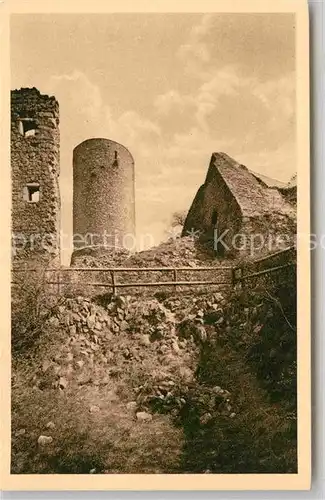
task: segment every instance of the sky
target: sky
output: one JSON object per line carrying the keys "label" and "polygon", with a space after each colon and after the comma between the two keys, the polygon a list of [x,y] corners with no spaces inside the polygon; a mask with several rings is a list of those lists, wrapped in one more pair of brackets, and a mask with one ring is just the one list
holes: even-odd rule
{"label": "sky", "polygon": [[60,183],[62,210],[62,229],[65,234],[72,234],[72,152],[74,147],[84,140],[93,137],[106,137],[121,143],[129,149],[135,159],[137,236],[141,247],[144,234],[150,234],[156,244],[167,238],[172,215],[175,211],[188,210],[198,188],[204,181],[212,153],[222,151],[255,172],[286,182],[296,173],[295,19],[293,14],[138,14],[17,14],[11,16],[11,89],[36,86],[44,94],[55,95],[60,105],[61,161]]}

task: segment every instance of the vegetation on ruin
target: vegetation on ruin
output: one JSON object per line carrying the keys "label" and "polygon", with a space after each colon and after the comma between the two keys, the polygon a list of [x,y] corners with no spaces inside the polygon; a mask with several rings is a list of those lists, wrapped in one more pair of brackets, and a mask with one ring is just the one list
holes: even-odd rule
{"label": "vegetation on ruin", "polygon": [[282,282],[256,283],[229,293],[207,293],[195,296],[158,294],[154,297],[99,297],[91,299],[81,296],[53,298],[45,291],[41,279],[33,280],[13,293],[12,337],[13,345],[12,378],[12,473],[291,473],[297,471],[296,426],[296,317],[295,274],[293,269]]}

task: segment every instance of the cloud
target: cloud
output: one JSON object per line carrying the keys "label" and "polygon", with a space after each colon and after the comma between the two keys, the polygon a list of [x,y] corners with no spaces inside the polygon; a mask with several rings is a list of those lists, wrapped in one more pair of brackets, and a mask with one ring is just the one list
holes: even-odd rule
{"label": "cloud", "polygon": [[[110,104],[110,93],[103,94],[101,88],[93,78],[77,70],[70,73],[52,77],[49,82],[50,92],[58,97],[61,109],[62,173],[62,182],[72,184],[72,150],[80,142],[90,137],[107,137],[123,144],[129,149],[135,159],[138,233],[152,232],[158,240],[165,237],[165,230],[174,211],[188,208],[199,186],[204,180],[211,155],[215,151],[224,151],[254,170],[262,172],[269,176],[283,179],[284,172],[294,173],[295,159],[295,75],[289,64],[285,71],[279,72],[280,64],[276,61],[269,65],[274,69],[268,72],[268,61],[261,62],[258,44],[254,49],[244,28],[259,32],[249,35],[263,44],[266,38],[272,38],[272,19],[268,26],[262,23],[267,33],[263,35],[256,15],[253,21],[242,18],[243,26],[238,33],[238,22],[232,24],[231,15],[226,22],[222,16],[207,15],[201,17],[200,22],[192,28],[188,39],[182,40],[177,56],[183,67],[182,85],[167,86],[166,91],[147,102],[143,109],[125,109],[118,113]],[[65,206],[71,208],[71,192],[65,185],[62,192],[68,202]],[[263,57],[274,59],[272,50],[262,50]],[[253,53],[247,55],[248,46]],[[246,49],[240,46],[247,43]]]}
{"label": "cloud", "polygon": [[75,70],[71,74],[57,75],[51,76],[49,84],[53,91],[53,92],[57,97],[61,105],[65,106],[69,105],[76,112],[80,115],[84,115],[88,119],[92,121],[97,120],[103,105],[102,97],[99,88],[90,81],[84,73]]}
{"label": "cloud", "polygon": [[100,90],[99,86],[94,83],[83,73],[79,71],[74,71],[70,74],[56,75],[51,77],[49,84],[52,93],[56,95],[60,103],[61,113],[62,118],[61,122],[61,126],[70,128],[69,138],[73,138],[82,137],[87,138],[91,136],[107,137],[119,141],[126,141],[132,145],[141,138],[160,135],[160,129],[158,125],[150,120],[142,117],[133,110],[126,111],[118,116],[113,116],[109,103],[105,101]]}
{"label": "cloud", "polygon": [[192,56],[194,60],[201,62],[206,63],[210,61],[210,53],[207,47],[204,43],[200,43],[198,42],[194,44],[193,43],[185,44],[181,46],[178,53],[181,58],[186,59]]}
{"label": "cloud", "polygon": [[211,59],[210,51],[207,43],[204,42],[205,37],[213,25],[214,15],[206,14],[201,17],[200,22],[192,28],[188,41],[180,46],[177,55],[184,65],[184,70],[193,75],[200,76],[205,64],[209,63]]}
{"label": "cloud", "polygon": [[197,97],[197,107],[196,116],[198,123],[204,130],[208,130],[207,118],[217,107],[221,99],[226,96],[236,96],[245,83],[239,77],[234,67],[225,67],[212,74],[208,80],[199,87]]}
{"label": "cloud", "polygon": [[265,83],[255,85],[253,89],[254,95],[261,100],[262,103],[272,112],[274,116],[279,116],[288,120],[292,119],[295,115],[295,108],[296,84],[294,71],[277,79],[271,80]]}
{"label": "cloud", "polygon": [[195,99],[191,96],[185,95],[181,95],[178,91],[173,89],[165,93],[158,96],[157,97],[154,102],[154,106],[159,115],[167,116],[167,115],[176,110],[182,110],[189,106],[195,106]]}
{"label": "cloud", "polygon": [[[46,48],[52,52],[47,64],[34,71],[44,47],[38,43],[36,30],[33,37],[22,37],[26,27],[26,21],[18,28],[19,40],[13,60],[19,83],[28,86],[37,85],[41,91],[56,96],[60,103],[61,156],[61,187],[64,230],[72,230],[72,150],[78,144],[89,137],[106,137],[124,144],[131,152],[135,160],[138,229],[140,233],[150,231],[162,238],[173,211],[189,208],[199,186],[204,180],[212,152],[224,151],[253,170],[284,180],[295,171],[295,98],[295,22],[293,14],[231,14],[182,15],[182,22],[178,16],[153,16],[143,23],[142,15],[126,20],[121,15],[110,22],[111,16],[92,23],[93,33],[80,30],[79,20],[69,20],[69,25],[48,21],[43,26],[42,34],[56,26],[48,40],[57,39],[57,43]],[[59,59],[56,55],[68,46],[67,57]],[[71,27],[77,37],[71,37]],[[97,51],[105,45],[107,50]]]}
{"label": "cloud", "polygon": [[112,126],[112,131],[116,137],[123,141],[127,140],[131,144],[135,144],[139,139],[143,140],[147,140],[151,138],[159,137],[161,132],[160,128],[157,124],[146,118],[140,117],[140,115],[133,111],[127,111],[118,117]]}
{"label": "cloud", "polygon": [[287,183],[296,171],[296,144],[292,141],[282,141],[284,142],[272,150],[266,148],[253,152],[237,151],[239,152],[234,151],[234,155],[238,155],[243,163],[248,166],[252,170],[264,174],[270,177]]}
{"label": "cloud", "polygon": [[295,15],[290,13],[278,14],[239,13],[235,14],[224,14],[216,14],[202,15],[197,25],[193,27],[188,39],[181,46],[178,52],[178,56],[184,65],[184,70],[189,73],[192,77],[203,80],[211,73],[225,66],[239,65],[243,76],[257,75],[264,80],[279,78],[281,74],[295,70]]}
{"label": "cloud", "polygon": [[167,148],[166,151],[166,155],[167,161],[177,161],[184,166],[186,172],[186,163],[191,159],[193,160],[189,163],[192,165],[194,159],[197,161],[199,170],[202,171],[202,163],[200,160],[206,159],[205,163],[206,167],[213,151],[227,150],[227,149],[233,141],[221,139],[217,140],[214,134],[208,133],[199,127],[193,127],[187,133],[175,134],[173,140]]}
{"label": "cloud", "polygon": [[[203,131],[208,136],[214,133],[228,142],[230,137],[237,138],[244,143],[249,141],[251,136],[255,143],[264,138],[264,142],[270,140],[270,135],[281,136],[293,133],[295,116],[295,74],[292,72],[266,82],[258,79],[255,75],[247,76],[242,76],[239,67],[234,65],[220,68],[210,73],[203,83],[198,81],[192,93],[183,94],[174,89],[156,98],[154,105],[159,117],[165,119],[170,118],[170,125],[167,120],[165,124],[172,129],[176,122],[180,128],[186,121],[187,127],[186,132],[191,141],[195,141],[199,131]],[[175,130],[174,137],[178,139],[179,132]],[[196,130],[195,135],[192,130]]]}
{"label": "cloud", "polygon": [[192,28],[191,33],[192,42],[194,42],[198,39],[200,39],[210,32],[210,31],[213,26],[215,15],[213,14],[204,14],[201,18],[200,22]]}
{"label": "cloud", "polygon": [[178,91],[174,89],[157,97],[154,104],[159,116],[167,116],[172,114],[175,119],[176,112],[192,111],[192,115],[196,120],[194,126],[198,126],[207,131],[206,117],[214,111],[218,104],[219,100],[226,96],[236,95],[246,82],[241,79],[237,73],[235,67],[225,67],[213,73],[210,76],[204,83],[198,85],[192,94],[182,94]]}
{"label": "cloud", "polygon": [[[72,234],[72,154],[74,147],[84,140],[93,137],[106,137],[121,143],[129,149],[136,161],[136,172],[138,177],[154,179],[156,172],[152,168],[153,159],[157,153],[157,141],[159,144],[161,132],[159,124],[132,110],[125,111],[118,115],[114,115],[109,104],[104,98],[98,85],[85,74],[79,71],[73,71],[68,74],[51,76],[45,88],[48,93],[56,96],[59,102],[60,108],[61,154],[61,170],[60,183],[61,187],[63,231],[68,234]],[[147,206],[149,202],[152,206],[152,201],[143,199],[140,209],[140,223],[142,218],[141,213],[153,213]],[[140,231],[144,231],[146,227],[140,227]],[[69,257],[65,256],[67,263]],[[155,189],[157,184],[152,184]]]}

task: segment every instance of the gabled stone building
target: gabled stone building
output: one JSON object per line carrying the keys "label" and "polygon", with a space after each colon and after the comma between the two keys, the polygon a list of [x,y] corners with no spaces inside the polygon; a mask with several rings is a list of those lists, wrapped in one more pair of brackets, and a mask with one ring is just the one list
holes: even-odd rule
{"label": "gabled stone building", "polygon": [[263,251],[266,245],[270,246],[269,250],[273,250],[283,246],[292,244],[296,231],[296,209],[288,203],[277,188],[270,188],[250,172],[245,166],[241,165],[224,153],[213,153],[206,178],[204,183],[199,189],[190,209],[185,222],[182,235],[197,232],[205,236],[214,246],[217,254],[222,255],[251,252],[253,243],[256,251]]}

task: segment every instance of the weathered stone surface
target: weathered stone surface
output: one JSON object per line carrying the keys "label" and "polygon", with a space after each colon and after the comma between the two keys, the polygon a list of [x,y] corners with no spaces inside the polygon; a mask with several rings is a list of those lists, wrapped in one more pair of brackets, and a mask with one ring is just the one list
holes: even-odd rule
{"label": "weathered stone surface", "polygon": [[141,345],[145,346],[149,346],[151,344],[149,335],[147,334],[143,334],[140,341]]}
{"label": "weathered stone surface", "polygon": [[201,425],[205,425],[209,423],[211,421],[212,417],[211,413],[206,413],[200,417],[200,423]]}
{"label": "weathered stone surface", "polygon": [[[13,259],[14,265],[22,262],[31,266],[51,260],[52,265],[59,264],[60,244],[59,236],[60,228],[60,200],[58,179],[59,175],[59,106],[56,100],[40,93],[36,88],[23,88],[11,92],[11,166],[12,188],[12,229],[13,235],[22,235],[25,240],[24,246],[16,244]],[[36,196],[32,197],[32,189],[39,189],[39,201]]]}
{"label": "weathered stone surface", "polygon": [[45,446],[51,444],[53,441],[53,437],[50,436],[40,435],[37,441],[40,446]]}
{"label": "weathered stone surface", "polygon": [[172,341],[172,350],[177,354],[179,354],[181,350],[177,342],[178,341],[174,341],[173,343]]}
{"label": "weathered stone surface", "polygon": [[98,413],[100,410],[99,406],[95,405],[92,405],[89,409],[90,413]]}
{"label": "weathered stone surface", "polygon": [[[129,151],[122,145],[108,139],[98,138],[94,138],[84,141],[74,148],[73,155],[74,187],[73,208],[73,234],[83,235],[81,241],[74,240],[76,252],[71,261],[83,255],[84,251],[88,254],[92,249],[98,255],[107,248],[109,254],[112,248],[124,247],[131,240],[123,236],[135,234],[134,168],[134,160]],[[97,235],[96,241],[91,239],[87,242],[87,235]],[[92,206],[96,206],[96,210],[90,210]],[[88,247],[84,250],[85,242]]]}
{"label": "weathered stone surface", "polygon": [[135,411],[137,407],[137,402],[135,401],[132,401],[128,402],[126,406],[129,411]]}
{"label": "weathered stone surface", "polygon": [[68,380],[64,377],[60,377],[59,382],[59,387],[62,389],[66,389],[68,385]]}
{"label": "weathered stone surface", "polygon": [[15,437],[18,437],[26,434],[26,430],[24,429],[19,429],[19,430],[15,432]]}
{"label": "weathered stone surface", "polygon": [[72,335],[72,336],[76,334],[77,330],[77,329],[76,325],[71,325],[69,328],[70,335]]}
{"label": "weathered stone surface", "polygon": [[48,360],[44,360],[43,364],[42,365],[42,371],[45,373],[50,367],[52,363]]}
{"label": "weathered stone surface", "polygon": [[[255,255],[270,247],[268,236],[279,234],[290,236],[293,244],[296,231],[296,209],[289,204],[277,189],[271,189],[252,174],[245,166],[241,165],[224,153],[213,153],[206,178],[205,183],[200,187],[189,211],[183,229],[183,236],[192,231],[200,231],[206,240],[218,255],[241,253],[246,254],[252,252],[252,244]],[[276,250],[280,240],[274,237],[272,250]],[[261,240],[253,239],[257,235],[261,235]],[[222,235],[224,244],[217,238]],[[285,246],[289,246],[288,242]]]}
{"label": "weathered stone surface", "polygon": [[152,415],[150,413],[144,412],[137,412],[136,415],[137,420],[143,422],[148,422],[152,420]]}
{"label": "weathered stone surface", "polygon": [[122,320],[120,324],[120,330],[123,331],[127,330],[129,327],[129,325],[127,321],[123,320]]}
{"label": "weathered stone surface", "polygon": [[93,329],[95,325],[96,321],[96,320],[95,316],[89,316],[86,321],[87,323],[87,325],[89,329]]}

